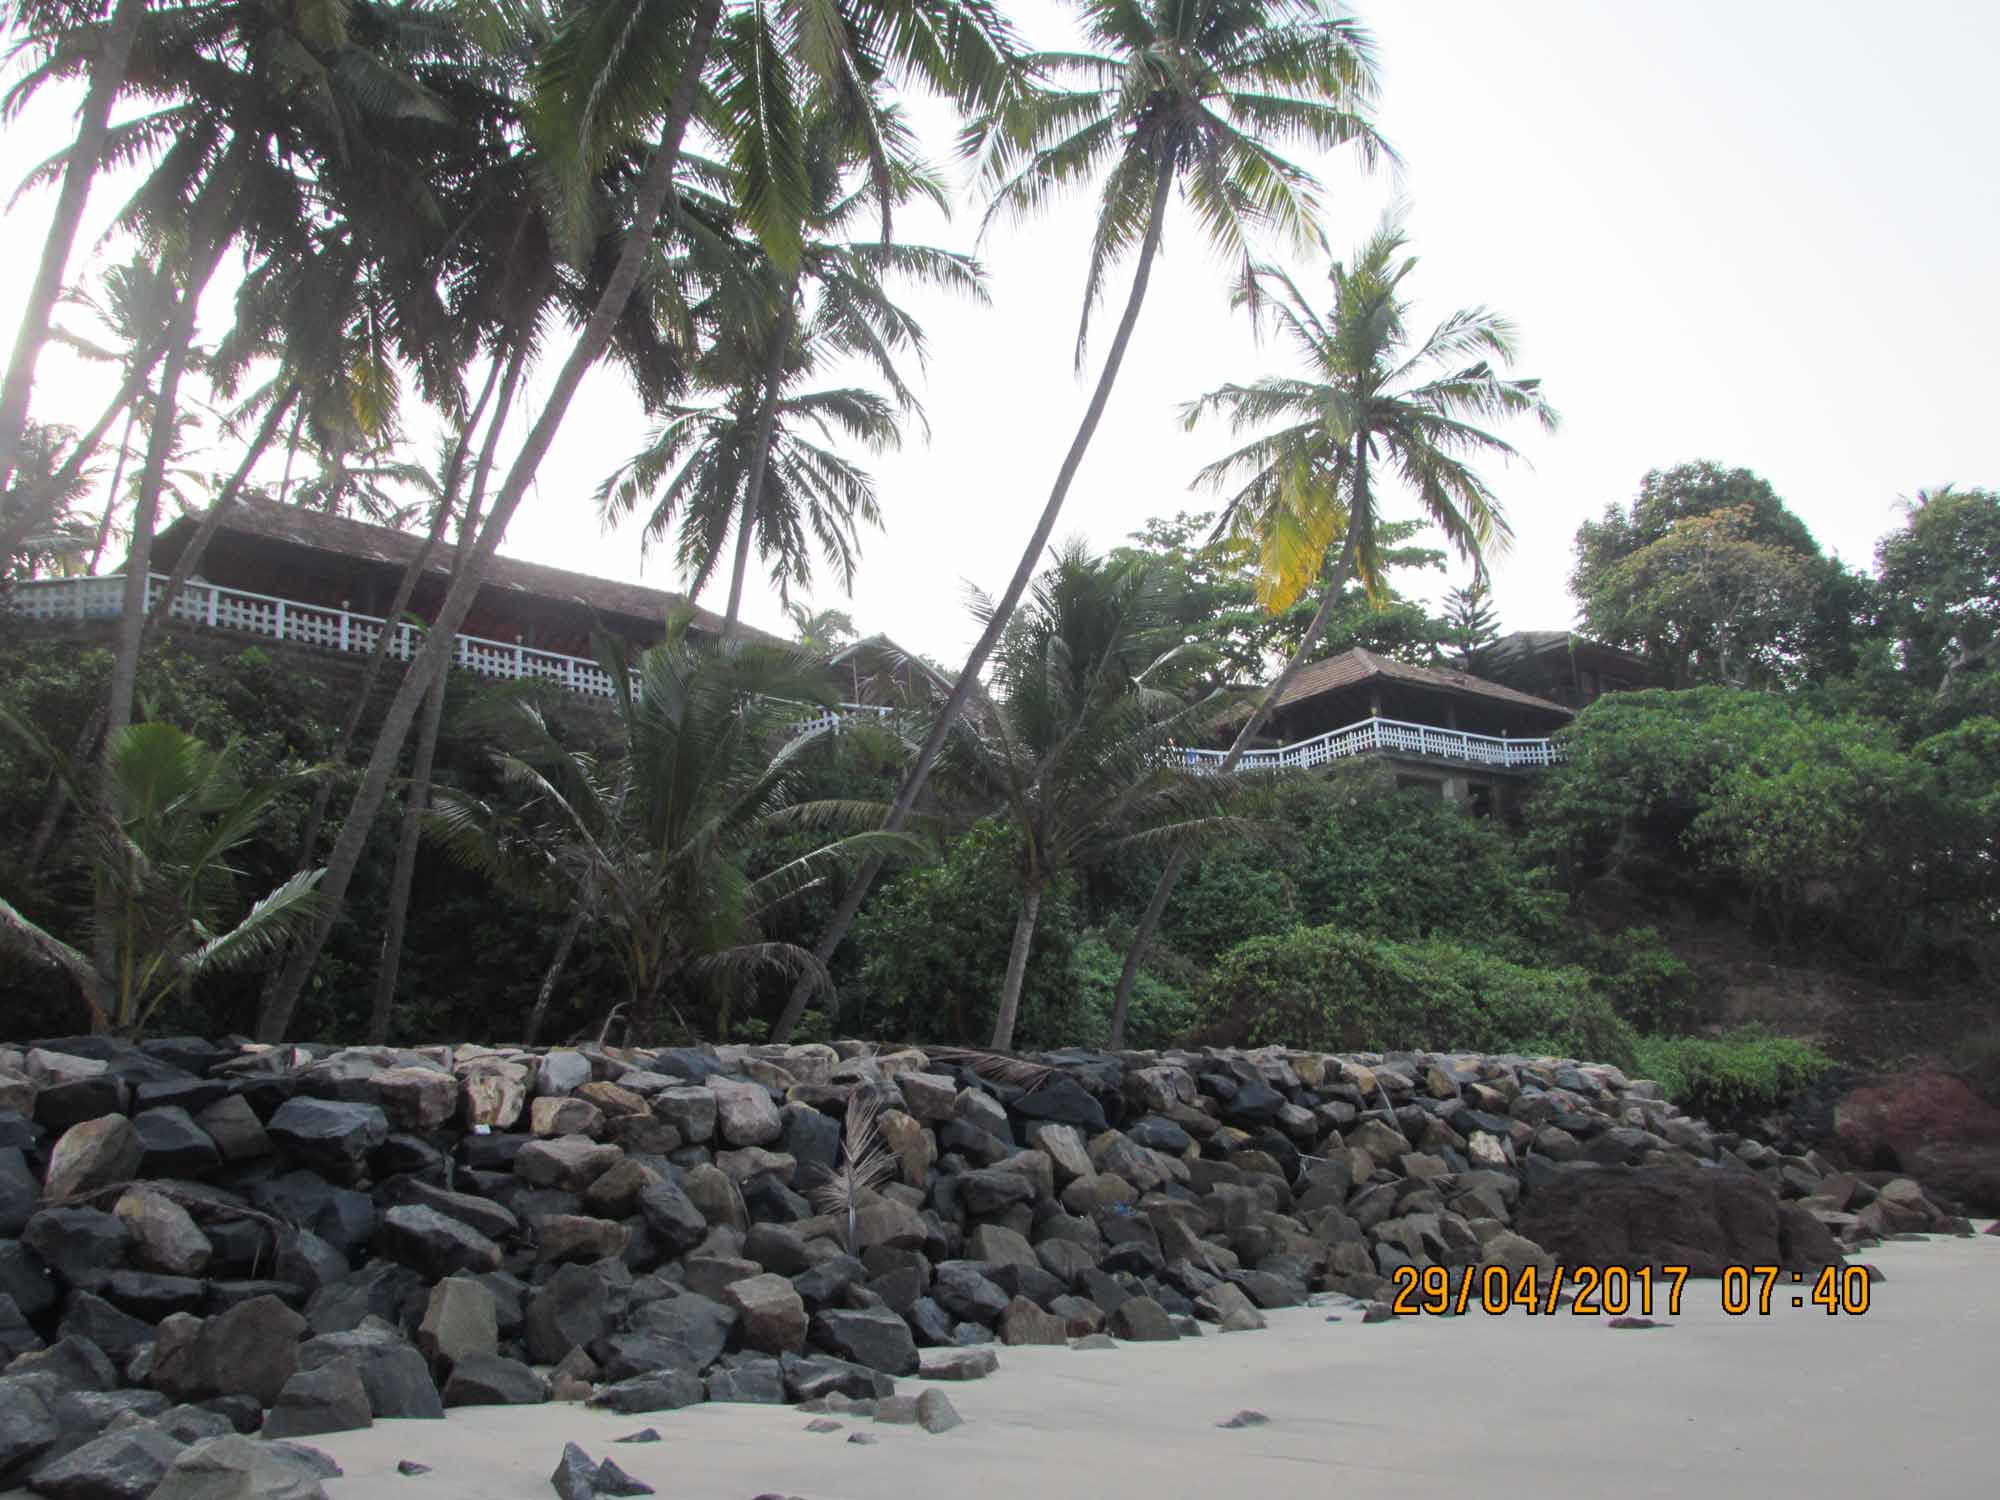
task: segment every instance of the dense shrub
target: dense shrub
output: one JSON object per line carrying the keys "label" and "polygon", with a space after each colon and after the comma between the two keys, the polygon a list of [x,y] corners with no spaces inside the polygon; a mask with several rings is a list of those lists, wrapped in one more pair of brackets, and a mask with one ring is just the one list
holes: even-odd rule
{"label": "dense shrub", "polygon": [[1569,759],[1546,775],[1533,805],[1531,846],[1562,862],[1577,882],[1639,856],[1655,856],[1700,879],[1712,894],[1754,916],[1767,933],[1786,943],[1821,933],[1871,960],[1912,965],[1949,946],[1969,951],[1995,942],[1996,853],[2000,852],[2000,723],[1977,718],[1908,746],[1892,725],[1849,711],[1824,708],[1809,698],[1705,687],[1685,692],[1623,692],[1598,700],[1566,731]]}
{"label": "dense shrub", "polygon": [[1637,1074],[1659,1081],[1673,1101],[1690,1113],[1726,1120],[1782,1107],[1834,1061],[1814,1046],[1798,1039],[1774,1035],[1758,1027],[1746,1027],[1719,1037],[1640,1037],[1635,1045]]}
{"label": "dense shrub", "polygon": [[1324,925],[1251,940],[1230,951],[1217,965],[1204,992],[1202,1039],[1226,1046],[1280,1044],[1337,1051],[1408,1049],[1507,1051],[1535,1040],[1539,1049],[1622,1065],[1632,1061],[1632,1033],[1593,989],[1589,974],[1577,968],[1529,968],[1450,941],[1394,942]]}
{"label": "dense shrub", "polygon": [[1671,951],[1654,927],[1634,927],[1603,937],[1594,937],[1584,944],[1584,953],[1597,977],[1597,987],[1620,1017],[1642,1034],[1670,1035],[1692,1030],[1703,1021],[1694,971]]}
{"label": "dense shrub", "polygon": [[[1077,1045],[1101,1045],[1107,1038],[1118,982],[1121,977],[1129,934],[1092,930],[1080,937],[1072,952],[1071,979],[1075,996],[1077,1030],[1067,1041]],[[1136,980],[1127,1018],[1126,1045],[1135,1048],[1163,1048],[1185,1043],[1196,1028],[1200,1017],[1199,1000],[1179,975],[1171,979],[1157,972],[1158,964],[1143,967]]]}
{"label": "dense shrub", "polygon": [[[1016,920],[1015,834],[1002,820],[986,818],[951,843],[937,863],[910,868],[878,886],[858,918],[849,940],[861,959],[859,976],[843,993],[839,1026],[852,1033],[937,1042],[984,1042],[991,1034]],[[1023,1048],[1061,1046],[1076,1040],[1077,996],[1070,972],[1078,922],[1068,883],[1058,882],[1045,896],[1026,971],[1016,1045]]]}

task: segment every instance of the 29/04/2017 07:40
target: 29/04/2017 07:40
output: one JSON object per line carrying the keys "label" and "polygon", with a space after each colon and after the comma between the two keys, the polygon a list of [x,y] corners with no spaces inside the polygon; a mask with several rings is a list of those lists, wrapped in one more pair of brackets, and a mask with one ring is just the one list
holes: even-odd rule
{"label": "29/04/2017 07:40", "polygon": [[[1576,1315],[1652,1315],[1657,1303],[1667,1315],[1679,1315],[1691,1267],[1684,1265],[1631,1268],[1620,1266],[1526,1267],[1516,1273],[1500,1265],[1452,1268],[1399,1266],[1391,1278],[1398,1292],[1391,1307],[1399,1315],[1527,1312],[1553,1315],[1565,1305]],[[1729,1316],[1771,1315],[1774,1305],[1819,1306],[1829,1315],[1866,1313],[1870,1303],[1870,1276],[1865,1266],[1827,1265],[1813,1276],[1808,1290],[1807,1274],[1771,1265],[1729,1265],[1718,1278],[1722,1310]]]}

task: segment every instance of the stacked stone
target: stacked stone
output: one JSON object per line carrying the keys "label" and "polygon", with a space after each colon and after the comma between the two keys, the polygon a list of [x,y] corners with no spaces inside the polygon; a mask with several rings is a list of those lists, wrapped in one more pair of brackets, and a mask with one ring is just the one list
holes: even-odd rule
{"label": "stacked stone", "polygon": [[[889,1401],[898,1376],[968,1377],[992,1367],[979,1345],[1173,1339],[1262,1327],[1264,1313],[1327,1291],[1381,1303],[1400,1267],[1546,1266],[1554,1259],[1826,1262],[1873,1236],[1960,1227],[1911,1183],[1712,1130],[1614,1068],[1543,1059],[1406,1054],[1340,1057],[1294,1052],[1050,1053],[1001,1082],[974,1057],[845,1043],[784,1048],[325,1048],[73,1037],[0,1053],[0,1360],[0,1480],[65,1500],[152,1493],[198,1495],[241,1476],[244,1433],[286,1440],[469,1405],[584,1399],[625,1414],[664,1411],[704,1400],[830,1404]],[[818,1201],[839,1162],[847,1110],[869,1096],[891,1176],[847,1208]],[[309,1466],[277,1476],[303,1496],[317,1485]]]}

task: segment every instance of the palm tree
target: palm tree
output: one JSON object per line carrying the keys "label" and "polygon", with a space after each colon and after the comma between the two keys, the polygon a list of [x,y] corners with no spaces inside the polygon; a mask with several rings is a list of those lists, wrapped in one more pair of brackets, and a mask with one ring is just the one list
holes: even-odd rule
{"label": "palm tree", "polygon": [[1189,705],[1176,690],[1175,670],[1186,653],[1173,639],[1151,578],[1144,567],[1104,563],[1078,544],[1063,548],[1035,585],[1030,606],[1012,621],[997,655],[995,676],[1001,699],[990,736],[959,735],[954,756],[1000,793],[1019,842],[1019,911],[991,1044],[996,1051],[1011,1047],[1042,899],[1050,885],[1068,871],[1156,841],[1211,835],[1236,825],[1221,815],[1223,780],[1191,775],[1171,754],[1174,744],[1205,736],[1230,700],[1212,693]]}
{"label": "palm tree", "polygon": [[858,632],[852,617],[846,612],[837,608],[815,609],[798,600],[786,603],[785,611],[802,649],[815,656],[829,656],[854,639]]}
{"label": "palm tree", "polygon": [[[585,373],[609,347],[653,253],[653,237],[672,187],[688,123],[702,97],[725,0],[697,0],[691,8],[655,0],[589,0],[566,9],[538,56],[531,119],[567,223],[578,221],[600,167],[660,122],[633,188],[624,236],[608,277],[493,501],[492,510],[451,585],[433,628],[384,715],[367,768],[328,861],[326,913],[288,965],[258,1020],[260,1036],[283,1036],[310,970],[334,923],[423,697],[448,667],[452,644],[507,527],[532,482]],[[800,96],[871,97],[890,80],[926,85],[950,97],[982,103],[995,100],[1015,52],[1011,34],[988,0],[823,0],[795,10],[754,7],[740,19],[755,45],[732,51],[715,73],[713,118],[737,153],[737,178],[751,198],[752,220],[802,221],[804,209],[797,141]]]}
{"label": "palm tree", "polygon": [[[230,855],[249,841],[274,799],[298,783],[301,776],[276,777],[245,786],[236,771],[234,743],[217,750],[168,723],[138,723],[113,736],[105,758],[109,793],[83,844],[100,911],[109,913],[110,928],[95,935],[115,960],[106,971],[96,959],[43,929],[0,900],[0,935],[29,957],[54,965],[72,979],[85,1003],[93,1032],[138,1033],[162,1003],[204,977],[260,963],[314,911],[319,871],[297,874],[238,914]],[[57,750],[32,726],[10,715],[0,715],[0,726],[52,765],[81,806],[91,806],[80,766]]]}
{"label": "palm tree", "polygon": [[[1176,189],[1215,250],[1246,263],[1256,239],[1267,231],[1302,251],[1321,249],[1319,187],[1312,175],[1274,150],[1271,141],[1328,150],[1352,145],[1366,166],[1392,154],[1368,118],[1376,87],[1372,43],[1366,31],[1327,0],[1215,0],[1195,6],[1172,0],[1081,0],[1087,51],[1033,55],[999,104],[968,125],[960,143],[994,193],[986,219],[1023,218],[1047,206],[1061,189],[1097,180],[1100,198],[1075,353],[1081,368],[1091,318],[1115,263],[1133,257],[1133,279],[1099,377],[1031,537],[896,798],[891,827],[903,826],[1049,543],[1066,497],[1102,417],[1139,316]],[[880,867],[870,864],[846,891],[817,947],[824,963],[844,936]],[[808,998],[797,990],[773,1031],[774,1041],[788,1037]]]}
{"label": "palm tree", "polygon": [[79,24],[77,7],[65,0],[21,0],[10,8],[27,36],[15,50],[36,56],[35,69],[9,92],[9,108],[43,80],[87,72],[89,79],[75,138],[63,154],[60,192],[4,377],[0,377],[0,494],[7,493],[27,421],[36,364],[49,338],[50,320],[62,290],[65,272],[76,234],[110,136],[110,115],[125,83],[126,69],[147,0],[117,0],[105,22],[93,16]]}
{"label": "palm tree", "polygon": [[[762,938],[759,919],[840,861],[862,853],[920,852],[914,839],[863,830],[831,841],[755,879],[745,868],[751,844],[770,835],[877,824],[885,808],[854,802],[788,800],[808,752],[829,730],[794,734],[799,703],[825,700],[824,675],[815,659],[790,647],[706,641],[690,633],[684,614],[669,623],[668,639],[631,663],[616,640],[600,641],[600,660],[619,690],[617,754],[607,758],[566,745],[528,703],[512,704],[523,747],[496,755],[497,768],[519,802],[513,807],[456,791],[440,791],[431,824],[458,858],[573,914],[573,926],[595,931],[609,946],[627,977],[626,1017],[637,1036],[651,1035],[666,1008],[690,1031],[676,998],[711,1000],[715,1035],[726,1035],[735,986],[760,972],[805,973],[821,988],[828,979],[807,950]],[[538,1032],[553,974],[529,1027]],[[576,934],[573,927],[560,946],[558,963]]]}
{"label": "palm tree", "polygon": [[[607,519],[653,501],[644,536],[656,541],[680,522],[677,562],[697,595],[722,561],[724,541],[733,525],[736,535],[723,628],[725,640],[736,634],[753,543],[783,596],[810,584],[809,537],[835,566],[848,589],[858,557],[857,520],[879,525],[872,480],[829,449],[802,439],[801,429],[836,432],[877,452],[901,443],[898,409],[921,417],[921,409],[898,367],[899,355],[925,356],[924,332],[883,285],[887,275],[985,300],[982,270],[971,257],[937,248],[850,238],[855,220],[918,196],[943,204],[944,186],[914,152],[899,112],[888,108],[868,116],[878,133],[857,144],[843,134],[852,122],[831,110],[804,124],[809,207],[788,267],[761,245],[722,239],[705,250],[720,263],[707,313],[717,331],[697,373],[722,398],[711,404],[670,407],[643,449],[604,481],[597,494]],[[896,403],[852,386],[808,394],[797,388],[820,368],[842,360],[858,360],[873,370]],[[871,164],[866,147],[872,143],[885,155]]]}
{"label": "palm tree", "polygon": [[[1558,420],[1535,379],[1503,375],[1516,356],[1513,324],[1483,306],[1463,309],[1442,320],[1420,343],[1412,343],[1401,285],[1415,267],[1401,226],[1389,220],[1355,252],[1352,264],[1332,264],[1330,309],[1322,316],[1287,273],[1263,266],[1255,269],[1238,296],[1265,309],[1297,351],[1305,372],[1219,388],[1189,405],[1183,414],[1190,430],[1212,416],[1226,416],[1234,432],[1261,434],[1203,470],[1197,481],[1219,489],[1238,482],[1216,530],[1257,555],[1259,599],[1274,613],[1289,608],[1315,581],[1322,583],[1321,604],[1293,655],[1240,729],[1219,769],[1232,770],[1299,669],[1309,661],[1349,577],[1358,577],[1372,597],[1383,589],[1378,475],[1387,476],[1414,499],[1418,512],[1483,577],[1488,558],[1512,537],[1500,505],[1473,464],[1483,458],[1513,459],[1515,448],[1478,423],[1526,415],[1552,432]],[[1128,1001],[1137,973],[1189,851],[1177,846],[1170,854],[1126,957],[1112,1016],[1111,1046],[1121,1045]]]}

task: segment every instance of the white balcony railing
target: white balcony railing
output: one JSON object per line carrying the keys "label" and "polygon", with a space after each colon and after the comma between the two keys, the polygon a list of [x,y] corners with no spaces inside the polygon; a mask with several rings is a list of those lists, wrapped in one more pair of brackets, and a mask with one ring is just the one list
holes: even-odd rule
{"label": "white balcony railing", "polygon": [[[1548,767],[1563,759],[1562,747],[1548,739],[1520,739],[1487,736],[1395,720],[1378,718],[1361,721],[1293,744],[1245,752],[1238,762],[1238,770],[1304,770],[1336,760],[1372,753],[1413,756],[1509,769]],[[1220,750],[1184,749],[1185,762],[1196,771],[1218,767],[1226,755]]]}
{"label": "white balcony railing", "polygon": [[[1246,752],[1239,762],[1239,770],[1304,769],[1367,753],[1400,754],[1511,769],[1546,767],[1563,759],[1561,748],[1548,739],[1499,738],[1381,718],[1366,720],[1290,745]],[[171,613],[174,620],[335,651],[368,654],[389,622],[379,617],[232,589],[201,581],[188,581],[176,596]],[[454,665],[490,679],[546,681],[582,695],[611,698],[612,681],[594,660],[461,634],[455,640]],[[7,600],[14,611],[32,620],[114,620],[121,612],[124,580],[117,576],[22,581],[13,585]],[[797,733],[835,727],[855,715],[885,717],[893,711],[886,706],[842,704],[801,717]],[[387,654],[399,661],[409,661],[422,642],[422,628],[407,621],[396,623]],[[1189,768],[1199,771],[1220,765],[1224,751],[1185,748],[1180,752]],[[155,603],[166,579],[154,574],[149,582],[148,605]]]}
{"label": "white balcony railing", "polygon": [[[171,619],[339,652],[370,654],[388,622],[382,618],[232,589],[202,581],[188,581],[173,600]],[[606,698],[613,696],[612,680],[595,660],[466,635],[455,637],[453,664],[488,679],[548,681],[578,694]],[[119,576],[22,581],[11,586],[7,601],[15,612],[30,619],[90,621],[116,619],[122,611],[124,580]],[[891,710],[884,706],[843,704],[802,717],[797,733],[838,726],[851,715],[886,716]],[[423,629],[407,621],[396,623],[387,653],[395,660],[408,661],[422,643]],[[148,608],[157,601],[166,579],[152,574],[148,591]]]}

